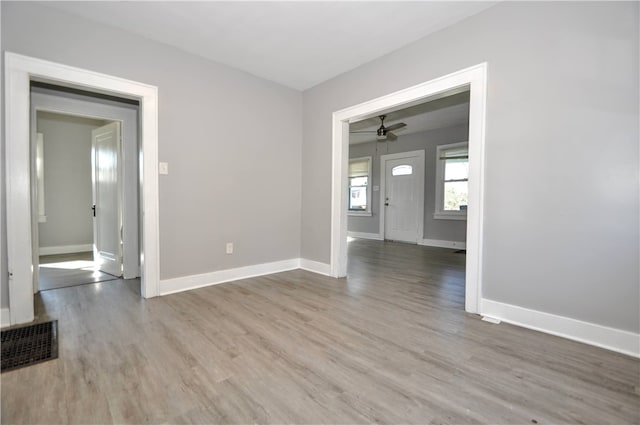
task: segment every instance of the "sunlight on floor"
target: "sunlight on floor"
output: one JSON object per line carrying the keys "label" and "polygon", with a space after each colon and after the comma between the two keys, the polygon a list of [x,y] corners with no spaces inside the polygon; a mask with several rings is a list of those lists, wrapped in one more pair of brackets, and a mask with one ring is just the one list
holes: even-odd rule
{"label": "sunlight on floor", "polygon": [[92,261],[80,260],[75,260],[73,261],[67,261],[54,263],[50,263],[40,264],[40,268],[53,268],[57,269],[78,270],[87,270],[85,271],[97,270],[96,264]]}

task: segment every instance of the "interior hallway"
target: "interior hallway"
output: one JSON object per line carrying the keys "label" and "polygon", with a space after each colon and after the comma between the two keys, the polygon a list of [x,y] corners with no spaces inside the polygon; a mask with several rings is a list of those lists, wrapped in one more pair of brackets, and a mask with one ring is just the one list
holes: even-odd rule
{"label": "interior hallway", "polygon": [[640,418],[638,383],[640,361],[627,356],[545,334],[505,324],[495,325],[481,321],[477,316],[464,313],[464,256],[452,250],[356,239],[350,243],[349,279],[335,279],[299,270],[218,285],[149,300],[140,299],[138,280],[91,284],[43,292],[36,299],[39,318],[59,318],[60,346],[59,359],[2,375],[2,423],[400,423],[637,423]]}

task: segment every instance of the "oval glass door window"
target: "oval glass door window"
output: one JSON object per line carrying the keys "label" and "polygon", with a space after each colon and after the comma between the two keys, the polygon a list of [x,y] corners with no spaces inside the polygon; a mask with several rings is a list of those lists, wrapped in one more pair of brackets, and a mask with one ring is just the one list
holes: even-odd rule
{"label": "oval glass door window", "polygon": [[400,166],[393,167],[391,173],[392,171],[392,176],[394,176],[411,175],[413,171],[413,167],[410,165],[398,165]]}

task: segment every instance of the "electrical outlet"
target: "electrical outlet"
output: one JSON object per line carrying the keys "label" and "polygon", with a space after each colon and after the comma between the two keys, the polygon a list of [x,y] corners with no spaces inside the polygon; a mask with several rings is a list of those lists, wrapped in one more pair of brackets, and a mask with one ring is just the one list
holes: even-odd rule
{"label": "electrical outlet", "polygon": [[232,242],[228,242],[226,245],[226,254],[232,254],[233,252],[233,244]]}

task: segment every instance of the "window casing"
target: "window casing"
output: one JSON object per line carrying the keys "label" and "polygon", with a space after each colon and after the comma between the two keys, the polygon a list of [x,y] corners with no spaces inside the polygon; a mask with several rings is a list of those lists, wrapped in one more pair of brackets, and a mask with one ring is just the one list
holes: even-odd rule
{"label": "window casing", "polygon": [[468,157],[468,142],[458,143],[438,146],[436,152],[436,197],[434,218],[438,219],[467,220],[469,162]]}
{"label": "window casing", "polygon": [[348,187],[348,215],[357,216],[371,216],[371,169],[372,157],[367,157],[353,158],[349,160]]}

